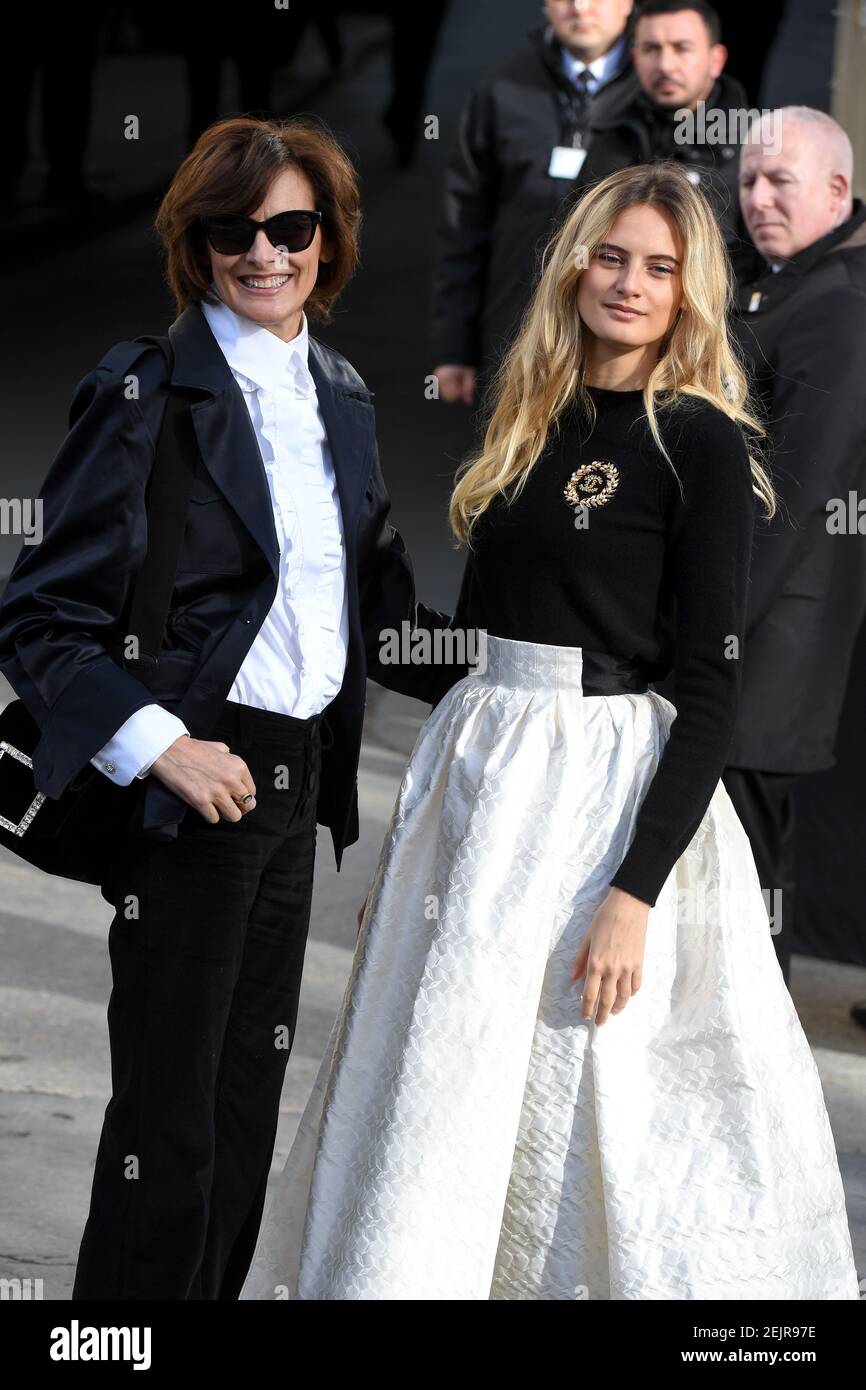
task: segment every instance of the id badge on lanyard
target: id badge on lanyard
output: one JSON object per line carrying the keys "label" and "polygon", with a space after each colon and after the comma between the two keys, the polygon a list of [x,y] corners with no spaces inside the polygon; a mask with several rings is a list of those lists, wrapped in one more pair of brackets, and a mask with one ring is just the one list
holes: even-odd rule
{"label": "id badge on lanyard", "polygon": [[552,150],[548,171],[549,176],[564,179],[573,180],[577,178],[584,163],[588,152],[582,145],[581,133],[576,131],[571,146],[557,145]]}

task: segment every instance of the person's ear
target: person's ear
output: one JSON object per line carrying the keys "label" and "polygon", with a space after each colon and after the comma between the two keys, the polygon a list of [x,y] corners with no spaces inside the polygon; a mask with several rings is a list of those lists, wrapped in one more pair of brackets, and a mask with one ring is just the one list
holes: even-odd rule
{"label": "person's ear", "polygon": [[848,198],[850,190],[849,186],[849,182],[845,174],[838,171],[830,177],[830,188],[834,199],[841,204],[845,204]]}
{"label": "person's ear", "polygon": [[319,261],[325,263],[329,263],[335,258],[335,251],[329,238],[322,231],[321,235],[319,255]]}

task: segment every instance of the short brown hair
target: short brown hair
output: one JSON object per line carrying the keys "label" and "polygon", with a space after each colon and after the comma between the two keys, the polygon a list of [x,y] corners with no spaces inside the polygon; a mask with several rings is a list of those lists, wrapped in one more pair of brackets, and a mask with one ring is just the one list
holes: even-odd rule
{"label": "short brown hair", "polygon": [[180,314],[190,303],[212,298],[209,288],[213,279],[206,240],[198,219],[203,214],[229,210],[249,215],[260,205],[273,179],[286,169],[294,167],[308,178],[313,188],[317,207],[323,212],[321,228],[334,254],[331,262],[320,261],[317,282],[304,307],[309,318],[330,323],[332,306],[358,265],[361,215],[358,181],[353,164],[333,134],[318,118],[298,117],[280,120],[239,117],[220,120],[206,128],[178,169],[160,205],[154,224],[167,255],[166,278]]}

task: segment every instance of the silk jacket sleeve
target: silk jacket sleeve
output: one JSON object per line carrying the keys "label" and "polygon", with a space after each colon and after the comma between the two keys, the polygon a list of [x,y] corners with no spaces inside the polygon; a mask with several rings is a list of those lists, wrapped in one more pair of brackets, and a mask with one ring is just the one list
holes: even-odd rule
{"label": "silk jacket sleeve", "polygon": [[[433,704],[469,670],[459,633],[453,630],[451,617],[416,601],[413,565],[401,536],[388,520],[391,504],[376,452],[366,499],[367,513],[361,523],[368,542],[359,549],[359,588],[361,617],[369,677],[384,687]],[[413,646],[417,660],[411,661],[411,651],[402,640],[404,622],[408,632],[427,632],[430,638]],[[399,634],[402,655],[410,659],[394,661],[393,633]]]}
{"label": "silk jacket sleeve", "polygon": [[42,736],[34,754],[34,778],[38,789],[55,798],[137,709],[153,702],[152,693],[114,658],[122,653],[122,619],[146,551],[145,487],[154,461],[154,444],[137,401],[128,397],[122,375],[100,365],[78,384],[70,409],[70,429],[42,485],[43,535],[39,545],[22,547],[0,603],[0,667],[40,728]]}

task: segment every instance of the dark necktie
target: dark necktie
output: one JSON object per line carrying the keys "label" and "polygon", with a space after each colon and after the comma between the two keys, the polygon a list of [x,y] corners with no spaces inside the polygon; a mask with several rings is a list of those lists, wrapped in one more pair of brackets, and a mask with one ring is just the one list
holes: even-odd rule
{"label": "dark necktie", "polygon": [[591,103],[590,83],[594,82],[594,76],[587,67],[573,76],[573,84],[575,93],[574,110],[580,122],[585,116]]}

